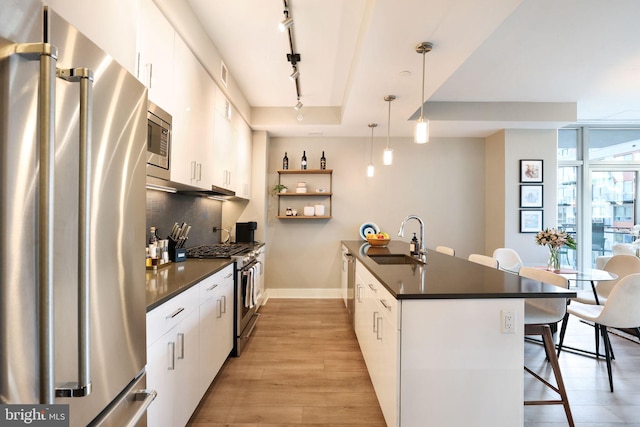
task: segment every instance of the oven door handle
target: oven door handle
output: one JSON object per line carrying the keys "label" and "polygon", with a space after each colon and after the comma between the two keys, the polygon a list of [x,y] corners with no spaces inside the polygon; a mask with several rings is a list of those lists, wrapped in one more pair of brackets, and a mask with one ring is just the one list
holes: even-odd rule
{"label": "oven door handle", "polygon": [[260,263],[260,261],[254,260],[248,264],[242,267],[240,271],[241,271],[243,275],[247,275],[249,270],[256,265]]}

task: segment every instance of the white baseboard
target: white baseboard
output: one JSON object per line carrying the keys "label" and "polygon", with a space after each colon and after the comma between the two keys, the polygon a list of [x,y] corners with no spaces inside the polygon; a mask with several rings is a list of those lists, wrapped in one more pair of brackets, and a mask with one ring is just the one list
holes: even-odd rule
{"label": "white baseboard", "polygon": [[338,288],[324,289],[320,288],[310,289],[286,288],[274,288],[265,290],[265,299],[263,304],[267,302],[269,298],[305,299],[338,299],[342,298],[342,289]]}

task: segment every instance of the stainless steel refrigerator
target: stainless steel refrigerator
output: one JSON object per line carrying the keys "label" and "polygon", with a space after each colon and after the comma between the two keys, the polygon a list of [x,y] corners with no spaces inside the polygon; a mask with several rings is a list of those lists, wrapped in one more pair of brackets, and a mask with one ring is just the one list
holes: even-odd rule
{"label": "stainless steel refrigerator", "polygon": [[0,0],[0,404],[69,404],[70,426],[144,424],[144,413],[155,393],[146,389],[145,368],[145,176],[147,91],[132,75],[51,10],[32,0]]}

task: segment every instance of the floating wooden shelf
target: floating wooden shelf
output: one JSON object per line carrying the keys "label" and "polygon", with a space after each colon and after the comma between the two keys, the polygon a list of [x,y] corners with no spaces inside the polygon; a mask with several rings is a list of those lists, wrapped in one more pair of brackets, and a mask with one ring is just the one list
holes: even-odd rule
{"label": "floating wooden shelf", "polygon": [[[328,175],[328,177],[318,177],[313,180],[315,183],[320,182],[326,183],[328,179],[328,187],[329,191],[321,192],[312,191],[312,192],[299,193],[295,192],[295,187],[292,192],[278,193],[278,214],[276,217],[279,219],[328,219],[332,218],[331,201],[332,203],[332,169],[308,169],[304,170],[298,169],[288,169],[284,170],[278,170],[278,184],[282,184],[282,175]],[[328,198],[328,204],[326,211],[329,215],[313,216],[303,216],[305,215],[290,216],[282,215],[284,212],[281,206],[282,197],[284,197],[289,201],[296,197],[301,198]],[[292,178],[288,178],[287,183],[291,185]],[[317,186],[316,188],[327,188],[325,187]],[[299,207],[298,212],[303,211]]]}
{"label": "floating wooden shelf", "polygon": [[277,173],[280,174],[332,174],[333,169],[320,170],[322,169],[313,169],[299,170],[288,169],[284,170],[278,170]]}
{"label": "floating wooden shelf", "polygon": [[324,215],[322,216],[306,216],[302,215],[292,216],[284,216],[280,215],[276,217],[279,219],[330,219],[333,217],[331,216]]}
{"label": "floating wooden shelf", "polygon": [[288,192],[284,193],[279,193],[276,195],[285,197],[296,196],[310,196],[323,197],[327,197],[332,195],[332,192],[317,192],[297,193],[291,193]]}

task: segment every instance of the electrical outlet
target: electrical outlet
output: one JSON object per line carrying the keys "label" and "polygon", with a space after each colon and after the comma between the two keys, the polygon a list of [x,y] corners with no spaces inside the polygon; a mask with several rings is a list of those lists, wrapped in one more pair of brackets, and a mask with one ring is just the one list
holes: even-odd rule
{"label": "electrical outlet", "polygon": [[501,334],[515,334],[515,313],[510,310],[501,310]]}

